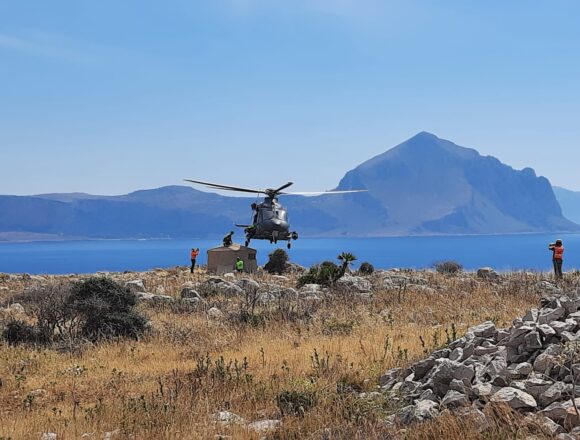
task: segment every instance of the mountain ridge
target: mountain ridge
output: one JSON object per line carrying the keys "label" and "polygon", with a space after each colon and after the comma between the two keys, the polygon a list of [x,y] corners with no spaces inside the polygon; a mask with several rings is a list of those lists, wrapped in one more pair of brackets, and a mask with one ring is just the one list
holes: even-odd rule
{"label": "mountain ridge", "polygon": [[[293,230],[307,236],[369,236],[487,234],[580,231],[580,226],[565,218],[549,180],[536,174],[532,168],[517,170],[491,156],[481,156],[477,150],[460,146],[427,132],[421,132],[396,146],[360,164],[345,174],[336,189],[368,189],[366,193],[308,197],[294,196],[280,199],[288,207]],[[250,216],[249,198],[229,197],[201,191],[187,186],[171,185],[155,189],[137,190],[125,195],[99,196],[82,193],[46,194],[31,196],[0,196],[0,239],[7,234],[53,234],[58,237],[119,238],[213,237],[231,229],[233,223],[242,222]]]}

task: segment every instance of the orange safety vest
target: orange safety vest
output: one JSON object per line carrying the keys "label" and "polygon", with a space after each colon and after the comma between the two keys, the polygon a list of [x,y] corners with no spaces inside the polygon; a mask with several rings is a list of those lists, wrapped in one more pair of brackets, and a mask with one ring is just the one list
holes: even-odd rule
{"label": "orange safety vest", "polygon": [[558,247],[554,247],[554,253],[553,258],[556,260],[562,260],[563,258],[564,251],[564,247],[562,246]]}
{"label": "orange safety vest", "polygon": [[191,259],[196,259],[197,255],[198,257],[199,251],[193,250],[192,250],[191,253]]}

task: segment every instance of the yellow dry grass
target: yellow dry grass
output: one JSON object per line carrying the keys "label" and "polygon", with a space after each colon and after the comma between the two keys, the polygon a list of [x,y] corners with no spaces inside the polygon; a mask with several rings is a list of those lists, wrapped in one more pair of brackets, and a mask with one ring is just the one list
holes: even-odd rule
{"label": "yellow dry grass", "polygon": [[[139,306],[152,322],[154,331],[141,341],[111,341],[67,351],[44,348],[0,346],[0,439],[39,439],[44,432],[58,433],[58,439],[103,438],[104,433],[116,431],[114,438],[154,439],[212,439],[224,436],[239,439],[270,439],[384,438],[394,432],[382,422],[396,405],[387,398],[357,399],[352,391],[376,391],[378,377],[389,368],[406,365],[445,344],[448,339],[461,336],[468,326],[492,319],[501,328],[537,304],[539,297],[533,286],[542,278],[541,274],[510,274],[503,285],[477,281],[476,276],[448,277],[428,272],[406,274],[423,277],[434,290],[378,289],[371,299],[360,299],[341,292],[319,304],[295,304],[294,315],[285,317],[272,305],[256,309],[262,318],[253,325],[229,319],[240,307],[239,300],[220,297],[210,298],[207,307],[218,306],[226,316],[223,320],[208,319],[206,309],[194,311],[167,306]],[[223,425],[212,420],[212,414],[226,409],[250,421],[281,418],[277,397],[285,391],[313,397],[313,405],[302,414],[284,414],[281,427],[269,433],[258,433],[240,424]],[[434,422],[409,428],[398,435],[409,438],[477,438],[480,434],[469,421],[448,415]],[[201,280],[206,276],[200,271],[193,278],[186,271],[176,269],[138,274],[112,274],[119,281],[142,278],[149,291],[159,291],[177,297],[183,282],[193,279]],[[46,281],[4,279],[0,285],[9,288],[0,292],[5,299],[32,284]],[[499,424],[488,438],[518,437]],[[49,277],[48,283],[65,277]],[[263,274],[260,281],[273,281]],[[296,284],[291,278],[285,285]],[[374,276],[375,286],[381,280]]]}

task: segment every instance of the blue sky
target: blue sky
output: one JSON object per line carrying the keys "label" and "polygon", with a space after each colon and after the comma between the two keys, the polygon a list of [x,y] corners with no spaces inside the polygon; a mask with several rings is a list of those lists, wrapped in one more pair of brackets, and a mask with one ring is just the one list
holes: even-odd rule
{"label": "blue sky", "polygon": [[108,195],[178,183],[185,177],[249,186],[270,187],[292,179],[296,190],[332,189],[346,171],[423,130],[497,157],[516,168],[531,166],[554,183],[580,191],[580,1],[556,1],[340,0],[210,0],[206,1],[86,0],[0,0],[0,149],[1,153],[0,194],[83,191]]}

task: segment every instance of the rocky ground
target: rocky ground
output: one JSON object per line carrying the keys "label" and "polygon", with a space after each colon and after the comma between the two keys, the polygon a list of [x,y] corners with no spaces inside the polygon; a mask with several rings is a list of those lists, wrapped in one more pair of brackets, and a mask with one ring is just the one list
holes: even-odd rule
{"label": "rocky ground", "polygon": [[[150,319],[150,331],[140,341],[62,341],[51,346],[0,346],[0,438],[264,438],[271,439],[294,438],[508,438],[580,438],[577,426],[580,420],[576,410],[580,353],[575,341],[580,338],[580,301],[576,293],[580,277],[571,273],[557,286],[543,273],[496,274],[492,269],[448,275],[427,271],[389,270],[366,275],[349,273],[331,288],[313,284],[297,287],[298,268],[284,276],[268,274],[209,276],[201,268],[192,276],[184,267],[136,273],[100,273],[130,288],[139,298],[138,308]],[[37,276],[0,274],[0,329],[12,318],[34,323],[35,314],[27,302],[31,297],[89,276]]]}

